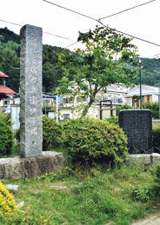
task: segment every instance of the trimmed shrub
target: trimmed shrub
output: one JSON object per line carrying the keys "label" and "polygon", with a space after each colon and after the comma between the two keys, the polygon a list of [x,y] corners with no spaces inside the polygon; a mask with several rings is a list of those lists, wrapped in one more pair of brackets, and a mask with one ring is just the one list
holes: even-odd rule
{"label": "trimmed shrub", "polygon": [[43,122],[43,151],[47,151],[52,150],[60,145],[61,145],[62,141],[62,130],[61,125],[56,122],[56,120],[51,118],[47,116],[43,116],[42,120]]}
{"label": "trimmed shrub", "polygon": [[8,115],[4,114],[0,114],[0,156],[10,155],[12,153],[14,145],[14,137],[13,132],[11,128],[11,123],[9,118]]}
{"label": "trimmed shrub", "polygon": [[7,189],[5,185],[1,182],[0,183],[0,216],[12,216],[13,213],[18,209],[14,201],[14,197]]}
{"label": "trimmed shrub", "polygon": [[156,176],[155,181],[159,188],[160,188],[160,163],[159,161],[156,165],[155,170]]}
{"label": "trimmed shrub", "polygon": [[120,110],[127,109],[132,109],[136,107],[132,107],[127,104],[123,105],[121,105],[116,107],[116,115],[118,116]]}
{"label": "trimmed shrub", "polygon": [[157,153],[160,153],[160,125],[154,125],[153,128],[152,132],[153,130],[153,151]]}
{"label": "trimmed shrub", "polygon": [[160,118],[159,117],[159,103],[157,102],[153,103],[146,103],[143,105],[143,109],[147,109],[151,110],[153,114],[153,118],[156,119]]}
{"label": "trimmed shrub", "polygon": [[[43,116],[42,118],[43,130],[43,151],[48,151],[52,150],[56,147],[60,146],[62,143],[62,130],[61,125],[56,122],[56,120],[51,118],[47,116]],[[16,138],[19,144],[20,140],[20,128],[16,133]]]}
{"label": "trimmed shrub", "polygon": [[105,120],[108,122],[112,124],[118,125],[118,117],[114,116],[111,117]]}
{"label": "trimmed shrub", "polygon": [[124,159],[127,153],[127,139],[122,130],[117,126],[113,124],[108,123],[108,122],[96,119],[82,118],[84,119],[79,119],[71,120],[63,124],[63,127],[65,135],[65,139],[64,144],[67,150],[69,156],[73,164],[77,163],[85,165],[93,165],[96,163],[115,164],[123,162]]}

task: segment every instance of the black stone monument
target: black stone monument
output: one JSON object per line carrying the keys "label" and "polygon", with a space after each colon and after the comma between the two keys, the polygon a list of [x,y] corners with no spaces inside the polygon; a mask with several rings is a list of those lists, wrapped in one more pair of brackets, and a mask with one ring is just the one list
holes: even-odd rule
{"label": "black stone monument", "polygon": [[121,128],[122,128],[128,139],[129,154],[130,153],[136,153],[134,154],[141,153],[151,153],[152,151],[152,112],[149,110],[121,110],[119,113],[119,124]]}

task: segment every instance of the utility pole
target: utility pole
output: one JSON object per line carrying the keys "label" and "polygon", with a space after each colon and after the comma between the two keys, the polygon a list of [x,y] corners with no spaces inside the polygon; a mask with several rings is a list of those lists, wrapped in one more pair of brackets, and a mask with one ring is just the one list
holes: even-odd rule
{"label": "utility pole", "polygon": [[140,68],[139,66],[140,70],[139,71],[140,79],[140,109],[142,109],[142,80],[141,67],[142,66],[141,59],[139,59]]}
{"label": "utility pole", "polygon": [[58,123],[58,95],[56,95],[56,120]]}
{"label": "utility pole", "polygon": [[160,86],[159,88],[158,98],[159,106],[159,120],[160,118]]}

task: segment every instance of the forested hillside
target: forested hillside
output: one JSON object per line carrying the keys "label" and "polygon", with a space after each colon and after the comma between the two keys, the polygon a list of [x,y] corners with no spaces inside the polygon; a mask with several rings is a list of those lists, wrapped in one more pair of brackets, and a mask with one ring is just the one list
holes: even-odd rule
{"label": "forested hillside", "polygon": [[[8,75],[9,75],[9,79],[7,79],[7,86],[18,92],[19,90],[20,64],[19,58],[20,54],[20,39],[19,35],[16,34],[6,28],[2,29],[0,29],[0,70]],[[68,50],[58,47],[46,45],[43,45],[43,91],[46,92],[53,92],[57,86],[58,84],[58,80],[60,80],[62,76],[62,71],[60,67],[58,65],[58,59],[57,54],[62,52],[63,50],[63,53],[68,54],[70,50]]]}
{"label": "forested hillside", "polygon": [[[142,83],[145,84],[155,86],[160,86],[160,59],[141,58],[142,63],[142,67],[143,67],[141,72],[142,76]],[[139,74],[138,77],[135,83],[138,84],[139,82]]]}
{"label": "forested hillside", "polygon": [[[20,67],[19,63],[20,47],[20,39],[19,35],[18,35],[6,28],[0,30],[0,70],[9,75],[9,79],[7,81],[7,86],[18,92],[19,90],[19,85]],[[66,55],[71,51],[65,49],[53,46],[47,45],[43,45],[43,92],[53,92],[58,85],[58,80],[60,80],[62,76],[62,71],[58,63],[58,59],[57,54],[63,51]],[[149,85],[160,86],[160,59],[141,58],[142,63],[143,67],[142,72],[142,83]],[[137,78],[134,82],[135,84],[139,84],[139,74],[137,74]]]}

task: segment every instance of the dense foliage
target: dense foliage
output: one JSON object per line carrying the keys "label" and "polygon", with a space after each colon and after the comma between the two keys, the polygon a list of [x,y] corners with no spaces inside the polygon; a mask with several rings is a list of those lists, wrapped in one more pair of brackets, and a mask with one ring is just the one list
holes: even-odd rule
{"label": "dense foliage", "polygon": [[[151,110],[152,114],[152,116],[154,119],[158,119],[159,117],[159,103],[157,102],[153,103],[146,103],[143,105],[143,109],[147,109]],[[127,104],[119,106],[116,107],[116,115],[118,116],[120,110],[125,109],[137,109],[140,107],[136,107],[130,106]]]}
{"label": "dense foliage", "polygon": [[107,121],[108,122],[112,124],[118,125],[118,117],[117,116],[113,116],[111,117],[106,119]]}
{"label": "dense foliage", "polygon": [[[55,149],[56,147],[60,147],[63,141],[63,135],[62,128],[60,124],[56,122],[56,120],[51,118],[47,116],[43,116],[42,118],[43,132],[43,137],[42,135],[43,141],[43,151],[49,151]],[[20,138],[20,129],[18,129],[15,136],[16,136],[16,138],[19,146]]]}
{"label": "dense foliage", "polygon": [[121,105],[116,107],[116,113],[117,117],[118,115],[120,111],[120,110],[127,109],[133,109],[135,107],[130,106],[127,104],[123,105]]}
{"label": "dense foliage", "polygon": [[[160,85],[160,58],[158,59],[145,58],[141,58],[142,64],[141,76],[142,78],[142,84],[146,84],[148,85],[155,86],[159,87]],[[136,79],[135,84],[139,84],[140,80],[140,77],[137,73],[137,81]]]}
{"label": "dense foliage", "polygon": [[47,116],[43,116],[42,120],[43,122],[43,151],[47,151],[52,150],[58,146],[62,143],[62,130],[60,124],[57,123],[55,119],[50,118]]}
{"label": "dense foliage", "polygon": [[160,125],[154,125],[152,130],[153,132],[153,151],[159,153],[160,153]]}
{"label": "dense foliage", "polygon": [[146,103],[143,105],[143,109],[148,109],[152,111],[152,115],[154,119],[158,119],[159,117],[159,103],[157,102],[153,103]]}
{"label": "dense foliage", "polygon": [[4,114],[0,114],[0,156],[7,156],[11,154],[14,148],[14,139],[13,132],[11,128],[11,123],[9,118],[8,115]]}
{"label": "dense foliage", "polygon": [[82,165],[92,165],[95,163],[114,164],[123,162],[124,159],[127,153],[127,140],[122,130],[118,126],[96,119],[92,119],[87,118],[83,119],[79,119],[71,120],[63,124],[63,126],[65,137],[65,146],[68,152],[68,156],[70,157],[73,164],[78,163]]}
{"label": "dense foliage", "polygon": [[[19,75],[20,71],[19,66],[19,45],[16,43],[12,41],[8,41],[7,43],[3,43],[3,41],[0,45],[0,71],[4,72],[5,73],[9,76],[9,79],[7,79],[7,86],[11,87],[14,90],[18,92],[19,88]],[[2,79],[0,79],[0,82],[2,82]]]}
{"label": "dense foliage", "polygon": [[158,186],[160,190],[160,163],[159,161],[156,165],[155,172],[156,170],[156,176],[155,180],[157,185],[158,185]]}
{"label": "dense foliage", "polygon": [[[7,81],[7,86],[16,91],[17,93],[19,90],[20,66],[19,58],[20,54],[20,36],[14,33],[6,28],[2,29],[0,29],[0,70],[8,75],[9,75],[9,79]],[[48,45],[43,45],[43,72],[42,70],[43,76],[43,91],[48,92],[52,92],[58,86],[58,82],[62,77],[62,70],[58,63],[58,58],[57,54],[61,52],[65,53],[63,54],[68,54],[69,50],[66,50],[62,48]]]}
{"label": "dense foliage", "polygon": [[5,216],[9,217],[13,216],[13,213],[18,209],[15,202],[14,201],[14,197],[7,189],[5,185],[1,182],[0,183],[0,218],[1,216]]}
{"label": "dense foliage", "polygon": [[58,63],[58,54],[62,52],[65,55],[69,54],[69,50],[64,49],[59,47],[47,45],[43,45],[43,82],[43,90],[46,92],[51,92],[55,91],[55,90],[58,85],[59,81],[62,77],[62,69],[60,65]]}

